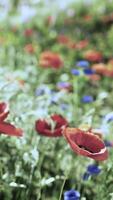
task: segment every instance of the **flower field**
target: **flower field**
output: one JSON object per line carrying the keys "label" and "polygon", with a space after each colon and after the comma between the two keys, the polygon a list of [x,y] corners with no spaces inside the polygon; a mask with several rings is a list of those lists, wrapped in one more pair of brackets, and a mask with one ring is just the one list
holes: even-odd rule
{"label": "flower field", "polygon": [[80,1],[74,2],[59,8],[57,4],[50,2],[30,0],[28,2],[9,0],[10,4],[6,6],[7,14],[5,14],[3,2],[0,2],[1,15],[0,24],[0,128],[0,200],[113,200],[113,99],[113,2],[109,0]]}

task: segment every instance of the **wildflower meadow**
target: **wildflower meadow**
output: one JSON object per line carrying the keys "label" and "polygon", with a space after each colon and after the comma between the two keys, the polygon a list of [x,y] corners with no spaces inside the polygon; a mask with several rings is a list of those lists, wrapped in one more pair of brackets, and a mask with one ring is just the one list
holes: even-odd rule
{"label": "wildflower meadow", "polygon": [[74,1],[28,0],[0,0],[0,200],[113,200],[113,99],[113,0],[78,0]]}

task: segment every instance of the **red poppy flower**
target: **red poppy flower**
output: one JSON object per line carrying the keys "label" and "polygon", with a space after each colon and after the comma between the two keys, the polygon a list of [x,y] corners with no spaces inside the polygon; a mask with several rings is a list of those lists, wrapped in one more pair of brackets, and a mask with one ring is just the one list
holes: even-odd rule
{"label": "red poppy flower", "polygon": [[[68,124],[67,120],[60,115],[55,114],[51,116],[50,119],[51,121],[47,120],[49,121],[43,119],[43,120],[40,119],[36,121],[35,127],[37,132],[42,135],[50,137],[58,137],[62,136],[62,127],[66,127]],[[52,124],[53,122],[54,127],[52,130]],[[50,122],[52,121],[52,123]]]}
{"label": "red poppy flower", "polygon": [[100,80],[101,78],[101,76],[97,74],[91,74],[93,75],[88,75],[89,80],[93,82],[96,82]]}
{"label": "red poppy flower", "polygon": [[59,54],[48,51],[46,51],[41,54],[39,63],[42,67],[49,68],[47,67],[57,68],[55,69],[62,67],[63,66],[63,62]]}
{"label": "red poppy flower", "polygon": [[90,131],[85,131],[75,128],[66,128],[63,130],[63,134],[66,139],[69,143],[74,152],[80,155],[86,156],[98,161],[103,161],[107,159],[108,157],[108,152],[103,141],[98,135],[93,133],[90,129]]}
{"label": "red poppy flower", "polygon": [[27,29],[24,31],[24,35],[27,37],[31,37],[33,34],[33,30],[31,29]]}
{"label": "red poppy flower", "polygon": [[100,62],[102,59],[102,54],[99,52],[94,50],[90,50],[86,52],[85,51],[84,58],[87,59],[88,61],[95,62]]}
{"label": "red poppy flower", "polygon": [[109,60],[109,61],[106,66],[106,68],[103,73],[103,75],[109,77],[113,77],[113,59]]}
{"label": "red poppy flower", "polygon": [[106,69],[103,74],[104,76],[109,77],[113,77],[113,70]]}
{"label": "red poppy flower", "polygon": [[59,35],[57,39],[58,43],[65,45],[66,43],[66,45],[69,44],[70,40],[68,36],[63,35]]}
{"label": "red poppy flower", "polygon": [[79,49],[83,49],[87,47],[89,43],[89,41],[85,39],[86,40],[81,40],[81,41],[77,43],[76,48]]}
{"label": "red poppy flower", "polygon": [[8,106],[6,103],[2,102],[1,104],[0,102],[0,134],[3,134],[1,133],[11,136],[21,136],[23,135],[23,131],[22,130],[17,128],[13,125],[9,123],[3,121],[7,118],[7,117],[9,113]]}
{"label": "red poppy flower", "polygon": [[102,74],[103,74],[106,69],[106,65],[103,63],[97,63],[99,64],[95,64],[92,66],[92,70],[93,68],[97,73]]}
{"label": "red poppy flower", "polygon": [[69,45],[70,48],[80,50],[86,48],[88,46],[89,42],[88,40],[82,40],[76,43],[77,42],[71,42]]}
{"label": "red poppy flower", "polygon": [[25,44],[24,50],[28,53],[32,54],[36,51],[35,50],[32,44],[27,44],[26,46]]}
{"label": "red poppy flower", "polygon": [[101,63],[93,65],[92,68],[93,69],[98,73],[105,76],[109,77],[113,77],[113,62],[111,59],[108,63],[108,64],[105,65],[104,63]]}
{"label": "red poppy flower", "polygon": [[8,105],[3,102],[1,103],[0,104],[0,122],[4,120],[8,115],[9,113],[8,109]]}

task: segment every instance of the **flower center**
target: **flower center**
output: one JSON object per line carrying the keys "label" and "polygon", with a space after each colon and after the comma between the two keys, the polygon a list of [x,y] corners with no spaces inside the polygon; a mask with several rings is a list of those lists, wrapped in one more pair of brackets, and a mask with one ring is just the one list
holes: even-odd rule
{"label": "flower center", "polygon": [[77,145],[82,149],[88,151],[91,153],[95,153],[89,149],[88,148],[81,145]]}

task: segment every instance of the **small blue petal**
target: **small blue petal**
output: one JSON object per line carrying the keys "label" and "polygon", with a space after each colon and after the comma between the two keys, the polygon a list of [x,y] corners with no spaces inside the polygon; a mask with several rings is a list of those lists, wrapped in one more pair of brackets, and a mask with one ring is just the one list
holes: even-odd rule
{"label": "small blue petal", "polygon": [[88,65],[90,65],[88,61],[83,60],[78,62],[77,61],[76,66],[86,68],[90,66]]}
{"label": "small blue petal", "polygon": [[43,89],[36,89],[36,93],[35,91],[36,96],[40,96],[45,94],[45,90]]}
{"label": "small blue petal", "polygon": [[112,117],[108,119],[108,123],[109,122],[113,121],[113,115]]}
{"label": "small blue petal", "polygon": [[74,76],[75,75],[79,76],[80,75],[80,71],[76,69],[72,69],[71,72]]}
{"label": "small blue petal", "polygon": [[69,106],[67,105],[69,104],[62,103],[60,106],[62,110],[67,110]]}
{"label": "small blue petal", "polygon": [[83,96],[82,100],[81,98],[82,102],[87,103],[93,102],[93,97],[91,96]]}
{"label": "small blue petal", "polygon": [[80,196],[80,193],[78,191],[74,190],[68,190],[70,191],[66,191],[64,194],[64,200],[79,200]]}
{"label": "small blue petal", "polygon": [[94,175],[92,174],[98,175],[101,171],[101,170],[97,165],[93,164],[91,166],[90,164],[87,168],[88,173],[91,175]]}
{"label": "small blue petal", "polygon": [[40,96],[46,94],[50,95],[51,91],[49,87],[43,84],[43,85],[40,86],[36,89],[35,94],[36,96]]}
{"label": "small blue petal", "polygon": [[91,69],[84,69],[84,73],[87,75],[90,75],[95,74],[95,71]]}
{"label": "small blue petal", "polygon": [[59,99],[57,98],[59,97],[53,96],[52,96],[51,100],[51,104],[57,104]]}
{"label": "small blue petal", "polygon": [[70,86],[70,83],[68,82],[58,82],[57,85],[57,87],[62,88],[66,88]]}
{"label": "small blue petal", "polygon": [[113,112],[109,113],[104,117],[105,122],[109,122],[113,121]]}
{"label": "small blue petal", "polygon": [[112,142],[105,140],[104,139],[105,146],[108,147],[113,147],[113,146]]}

